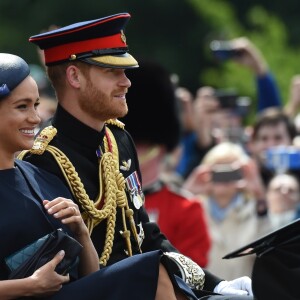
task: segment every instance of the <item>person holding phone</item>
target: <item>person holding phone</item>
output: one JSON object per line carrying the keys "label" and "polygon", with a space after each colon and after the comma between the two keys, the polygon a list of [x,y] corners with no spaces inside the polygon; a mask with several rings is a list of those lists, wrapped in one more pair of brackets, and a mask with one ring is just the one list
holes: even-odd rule
{"label": "person holding phone", "polygon": [[[186,179],[193,169],[203,157],[210,148],[221,140],[228,139],[242,144],[247,142],[249,138],[249,130],[245,128],[241,122],[244,116],[240,112],[247,113],[247,109],[252,105],[252,100],[247,99],[242,100],[243,105],[239,107],[238,113],[231,113],[227,106],[233,106],[227,102],[234,97],[227,97],[231,90],[234,91],[235,87],[224,87],[222,92],[223,96],[218,97],[219,91],[215,90],[212,86],[202,86],[197,90],[194,103],[194,127],[189,130],[182,141],[183,154],[176,168],[177,175],[183,179]],[[243,67],[247,68],[253,73],[256,87],[257,109],[258,113],[269,107],[282,107],[282,100],[275,76],[273,75],[261,50],[247,37],[239,37],[228,40],[215,40],[211,42],[210,47],[212,57],[220,64],[225,63],[229,60]],[[229,131],[221,129],[232,123],[236,123],[229,126]],[[222,104],[227,107],[227,110],[222,109]],[[246,107],[244,100],[248,102]],[[220,125],[222,120],[226,121]],[[241,123],[237,126],[237,121]]]}
{"label": "person holding phone", "polygon": [[212,242],[207,269],[213,272],[217,272],[227,278],[234,278],[243,274],[251,276],[254,258],[249,256],[242,260],[235,260],[225,261],[221,259],[225,254],[250,242],[261,235],[261,228],[263,228],[264,219],[258,218],[256,212],[256,200],[252,193],[253,187],[256,183],[258,172],[253,160],[248,156],[240,145],[229,142],[221,142],[208,151],[199,165],[188,178],[183,187],[197,195],[197,197],[204,207],[207,218],[209,231]]}
{"label": "person holding phone", "polygon": [[276,80],[268,65],[267,61],[262,52],[257,46],[257,45],[248,38],[244,36],[228,40],[215,40],[211,42],[210,47],[213,57],[220,63],[230,60],[249,69],[255,76],[256,86],[257,86],[258,110],[259,111],[269,107],[282,107],[282,102],[280,92]]}

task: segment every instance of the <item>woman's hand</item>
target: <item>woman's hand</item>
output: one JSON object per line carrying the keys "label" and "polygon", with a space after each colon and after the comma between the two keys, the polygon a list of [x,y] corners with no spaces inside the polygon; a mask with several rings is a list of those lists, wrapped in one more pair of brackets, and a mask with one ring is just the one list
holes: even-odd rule
{"label": "woman's hand", "polygon": [[51,201],[45,200],[43,202],[45,208],[49,214],[58,219],[62,221],[61,222],[69,227],[73,233],[75,238],[81,243],[83,247],[83,252],[81,250],[79,267],[80,275],[84,276],[93,272],[97,271],[99,268],[99,258],[97,253],[91,240],[89,232],[83,220],[77,204],[72,201],[72,200],[61,197],[57,197]]}
{"label": "woman's hand", "polygon": [[201,194],[209,194],[211,190],[211,168],[208,166],[200,165],[194,168],[194,169],[183,184],[182,188],[183,187],[186,191],[187,190],[196,195]]}
{"label": "woman's hand", "polygon": [[63,284],[70,281],[69,275],[59,275],[55,270],[56,266],[61,262],[65,254],[64,251],[60,251],[53,259],[43,266],[34,272],[34,274],[29,277],[28,280],[31,280],[30,286],[32,287],[30,294],[36,296],[48,296],[60,290]]}
{"label": "woman's hand", "polygon": [[88,233],[88,231],[85,225],[78,207],[72,200],[61,197],[57,197],[51,201],[45,200],[43,202],[45,208],[49,214],[58,219],[64,224],[68,226],[77,238]]}
{"label": "woman's hand", "polygon": [[264,199],[265,197],[265,193],[266,193],[262,178],[260,174],[258,166],[254,159],[250,159],[247,163],[242,166],[244,178],[246,182],[246,190],[257,199]]}
{"label": "woman's hand", "polygon": [[22,279],[0,280],[0,299],[19,299],[21,296],[22,300],[24,296],[35,297],[45,297],[53,294],[59,291],[65,283],[70,281],[69,275],[64,276],[58,274],[55,270],[56,266],[61,262],[65,255],[64,251],[60,251],[55,255],[53,259],[43,266],[37,270],[30,276]]}

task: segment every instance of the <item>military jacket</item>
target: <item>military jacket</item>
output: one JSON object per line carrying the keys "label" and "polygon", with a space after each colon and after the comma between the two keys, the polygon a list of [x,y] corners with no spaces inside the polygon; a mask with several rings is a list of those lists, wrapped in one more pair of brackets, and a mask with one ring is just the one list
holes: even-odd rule
{"label": "military jacket", "polygon": [[[96,150],[102,145],[104,136],[104,130],[99,132],[85,125],[69,114],[60,106],[51,123],[57,129],[57,133],[50,144],[58,148],[65,153],[76,169],[87,193],[92,200],[97,198],[99,191],[99,164]],[[129,206],[134,212],[134,218],[138,234],[142,229],[146,238],[143,241],[141,246],[143,252],[149,251],[153,249],[162,249],[165,251],[177,251],[168,241],[160,231],[155,223],[150,223],[146,212],[143,205],[138,209],[135,207],[127,191],[128,202]],[[139,179],[141,182],[141,177],[134,145],[130,136],[125,130],[114,125],[105,125],[109,127],[115,137],[118,147],[119,155],[120,171],[126,178],[136,171]],[[59,167],[53,158],[51,154],[45,151],[42,155],[29,154],[23,159],[59,176],[64,182],[65,180]],[[126,246],[123,238],[120,233],[123,229],[120,212],[117,210],[116,227],[113,248],[108,264],[111,264],[126,257]],[[103,249],[104,240],[106,231],[106,222],[104,221],[94,228],[91,237],[97,251],[100,255]],[[131,234],[131,242],[133,249],[133,253],[138,253],[138,245]]]}

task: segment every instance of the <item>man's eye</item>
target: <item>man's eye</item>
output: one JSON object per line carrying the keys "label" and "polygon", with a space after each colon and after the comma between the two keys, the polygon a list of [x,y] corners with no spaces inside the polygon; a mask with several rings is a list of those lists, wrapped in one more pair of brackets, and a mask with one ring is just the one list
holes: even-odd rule
{"label": "man's eye", "polygon": [[26,109],[27,107],[27,105],[26,104],[22,104],[16,107],[19,109]]}

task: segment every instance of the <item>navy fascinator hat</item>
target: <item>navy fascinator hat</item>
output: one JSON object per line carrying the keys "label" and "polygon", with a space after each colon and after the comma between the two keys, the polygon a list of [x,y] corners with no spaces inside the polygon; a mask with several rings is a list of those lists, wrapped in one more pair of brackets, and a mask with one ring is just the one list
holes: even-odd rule
{"label": "navy fascinator hat", "polygon": [[27,63],[20,57],[12,54],[4,53],[0,53],[0,100],[5,97],[9,95],[30,73],[30,69]]}

